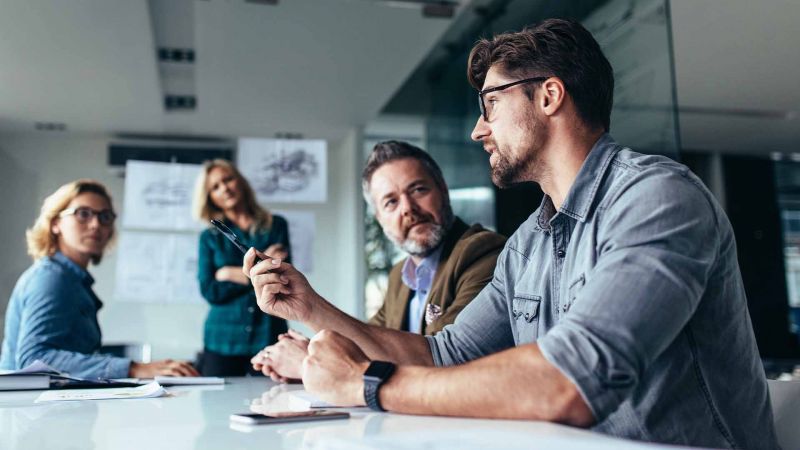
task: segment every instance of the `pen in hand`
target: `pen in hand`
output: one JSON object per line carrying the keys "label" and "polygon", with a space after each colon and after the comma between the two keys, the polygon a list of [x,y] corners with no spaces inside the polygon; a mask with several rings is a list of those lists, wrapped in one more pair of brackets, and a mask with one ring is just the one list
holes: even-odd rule
{"label": "pen in hand", "polygon": [[[248,248],[244,246],[232,230],[219,220],[211,219],[211,224],[229,240],[241,251],[243,255],[247,253]],[[254,263],[254,265],[262,261],[260,257],[256,256]],[[271,258],[267,255],[263,255],[269,258]]]}

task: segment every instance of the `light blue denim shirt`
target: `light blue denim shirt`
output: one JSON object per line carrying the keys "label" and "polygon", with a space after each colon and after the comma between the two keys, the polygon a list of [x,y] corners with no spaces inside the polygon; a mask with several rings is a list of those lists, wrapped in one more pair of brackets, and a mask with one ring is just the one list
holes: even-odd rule
{"label": "light blue denim shirt", "polygon": [[56,369],[80,378],[122,378],[128,376],[130,360],[96,353],[101,346],[101,333],[97,319],[97,312],[103,305],[91,289],[94,280],[89,273],[59,252],[50,257],[43,257],[26,270],[19,279],[12,293],[5,319],[5,333],[0,356],[0,369],[20,369],[39,359]]}
{"label": "light blue denim shirt", "polygon": [[[684,166],[664,157],[639,154],[616,144],[609,135],[603,135],[591,150],[559,212],[546,195],[541,205],[511,237],[499,257],[492,282],[464,309],[453,324],[428,340],[436,365],[459,364],[515,346],[536,342],[546,358],[576,385],[597,420],[594,430],[616,436],[663,443],[722,448],[777,448],[765,375],[758,355],[739,269],[733,232],[725,213],[699,179]],[[536,386],[519,385],[519,389],[536,390]]]}
{"label": "light blue denim shirt", "polygon": [[428,295],[432,283],[436,273],[442,249],[441,244],[434,252],[422,259],[419,265],[415,264],[411,257],[407,258],[403,266],[402,271],[401,278],[404,284],[415,293],[409,303],[408,310],[408,331],[414,333],[421,334],[423,316]]}

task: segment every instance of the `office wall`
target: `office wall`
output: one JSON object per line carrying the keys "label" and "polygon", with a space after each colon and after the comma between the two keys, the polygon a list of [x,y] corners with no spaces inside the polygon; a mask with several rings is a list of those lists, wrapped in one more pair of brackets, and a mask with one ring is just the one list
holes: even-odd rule
{"label": "office wall", "polygon": [[[106,184],[114,197],[116,209],[121,209],[124,192],[124,179],[112,173],[106,165],[107,138],[67,134],[0,136],[0,190],[6,197],[0,204],[0,232],[2,245],[0,253],[0,313],[3,319],[0,330],[4,329],[4,315],[9,296],[18,277],[32,263],[25,250],[24,233],[36,217],[43,198],[65,182],[82,177],[92,177]],[[314,270],[308,277],[313,286],[324,296],[349,313],[359,317],[363,315],[362,203],[359,189],[361,131],[353,129],[341,142],[329,143],[329,201],[325,204],[305,206],[275,204],[274,208],[313,211],[316,216],[316,235],[313,248]],[[153,345],[153,358],[175,357],[190,358],[202,347],[202,326],[207,310],[207,305],[164,305],[118,301],[113,297],[116,255],[113,249],[99,266],[89,268],[96,280],[95,291],[105,304],[99,315],[105,342],[146,342]]]}

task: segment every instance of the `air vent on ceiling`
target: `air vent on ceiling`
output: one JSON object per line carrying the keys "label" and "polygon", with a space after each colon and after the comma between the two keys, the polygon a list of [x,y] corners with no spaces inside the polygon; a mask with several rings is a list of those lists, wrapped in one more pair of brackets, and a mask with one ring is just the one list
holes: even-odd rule
{"label": "air vent on ceiling", "polygon": [[34,122],[34,128],[38,131],[60,131],[58,132],[66,131],[67,127],[65,123],[57,122]]}
{"label": "air vent on ceiling", "polygon": [[187,95],[164,95],[164,104],[165,110],[169,112],[184,111],[192,111],[196,109],[197,105],[197,100],[195,96]]}
{"label": "air vent on ceiling", "polygon": [[159,61],[163,62],[184,63],[195,63],[195,51],[190,48],[178,48],[160,47],[157,53]]}
{"label": "air vent on ceiling", "polygon": [[452,18],[454,14],[457,3],[445,1],[440,2],[434,2],[425,4],[422,9],[423,16],[433,18]]}
{"label": "air vent on ceiling", "polygon": [[127,160],[183,163],[190,164],[200,164],[207,160],[218,158],[232,160],[235,146],[234,142],[228,139],[216,138],[197,138],[182,136],[173,137],[167,136],[127,135],[120,135],[108,145],[108,157],[107,162],[114,172],[123,175]]}

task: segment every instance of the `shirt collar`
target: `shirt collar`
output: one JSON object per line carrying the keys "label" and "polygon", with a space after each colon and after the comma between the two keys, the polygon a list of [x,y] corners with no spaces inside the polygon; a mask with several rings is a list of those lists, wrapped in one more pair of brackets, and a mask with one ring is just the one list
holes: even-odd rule
{"label": "shirt collar", "polygon": [[402,282],[412,290],[417,290],[418,286],[418,279],[417,274],[419,270],[426,269],[432,274],[436,271],[439,259],[442,252],[443,245],[439,245],[431,254],[422,259],[419,265],[416,265],[411,257],[408,257],[405,261],[402,270]]}
{"label": "shirt collar", "polygon": [[54,261],[73,274],[86,286],[91,286],[94,282],[94,278],[84,269],[60,252],[57,251],[52,257]]}
{"label": "shirt collar", "polygon": [[[621,148],[608,133],[604,133],[592,147],[578,173],[559,211],[564,214],[583,223],[587,218],[601,182],[613,158]],[[550,197],[545,194],[540,205],[536,223],[540,229],[548,229],[550,219],[557,213]]]}

